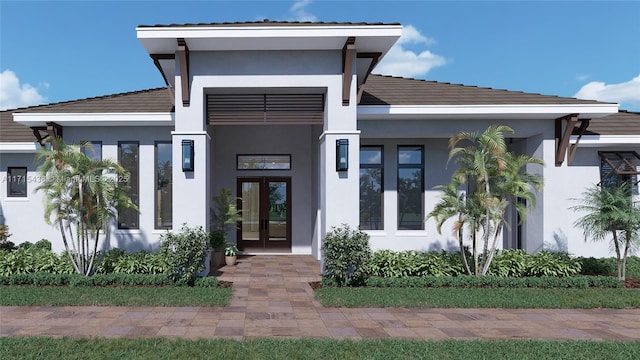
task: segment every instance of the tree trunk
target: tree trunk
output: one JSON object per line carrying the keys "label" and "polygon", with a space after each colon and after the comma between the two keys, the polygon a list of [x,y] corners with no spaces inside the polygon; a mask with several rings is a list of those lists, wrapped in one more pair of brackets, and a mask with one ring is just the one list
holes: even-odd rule
{"label": "tree trunk", "polygon": [[[460,255],[461,255],[464,268],[468,275],[471,275],[471,270],[470,270],[466,256],[466,253],[464,249],[463,238],[463,226],[462,224],[460,228],[458,231],[458,236],[460,251]],[[461,221],[460,217],[458,221]]]}

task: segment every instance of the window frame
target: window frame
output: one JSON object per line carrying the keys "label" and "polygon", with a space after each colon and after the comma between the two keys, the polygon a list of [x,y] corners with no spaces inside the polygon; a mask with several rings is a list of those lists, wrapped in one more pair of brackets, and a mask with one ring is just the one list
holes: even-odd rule
{"label": "window frame", "polygon": [[97,160],[93,159],[94,155],[99,155],[94,152],[93,154],[88,153],[87,151],[88,149],[84,147],[81,148],[81,152],[86,156],[94,160],[95,161],[102,161],[103,157],[103,150],[102,152],[103,146],[102,141],[90,141],[88,140],[83,142],[91,144],[91,148],[95,151],[95,147],[94,146],[95,144],[99,144],[100,146],[99,159]]}
{"label": "window frame", "polygon": [[[25,166],[8,166],[7,169],[6,179],[7,183],[7,195],[6,193],[7,198],[28,198],[28,183],[27,179],[28,173],[28,168]],[[12,194],[12,184],[16,184],[20,185],[20,182],[24,182],[24,195],[20,194]],[[12,170],[24,170],[23,181],[13,181],[12,177],[19,176],[23,175],[12,175]]]}
{"label": "window frame", "polygon": [[[425,230],[425,222],[423,221],[425,217],[425,145],[403,145],[397,145],[397,161],[396,184],[396,189],[397,199],[396,204],[397,208],[396,210],[397,220],[396,229],[399,231]],[[400,173],[401,169],[420,169],[421,173],[420,184],[420,211],[421,227],[413,229],[401,228],[400,203]],[[400,159],[401,148],[415,148],[420,149],[420,164],[401,164]]]}
{"label": "window frame", "polygon": [[171,229],[173,225],[173,215],[172,198],[171,201],[171,225],[165,226],[159,226],[158,221],[159,217],[157,213],[158,209],[158,191],[160,190],[158,187],[158,144],[167,144],[171,146],[171,155],[170,159],[171,163],[171,175],[170,186],[173,191],[173,182],[172,178],[174,169],[172,155],[173,157],[173,151],[172,140],[166,141],[155,141],[154,144],[154,230],[162,230]]}
{"label": "window frame", "polygon": [[375,149],[379,149],[380,153],[380,164],[364,164],[360,162],[359,170],[372,168],[376,169],[380,169],[380,210],[379,227],[375,229],[362,228],[361,215],[362,210],[360,206],[362,193],[362,189],[359,189],[359,225],[362,230],[384,230],[385,227],[384,224],[385,217],[384,216],[384,173],[384,145],[361,145],[359,151],[368,148]]}
{"label": "window frame", "polygon": [[[127,144],[135,144],[137,147],[136,171],[137,183],[137,187],[134,192],[137,196],[137,202],[132,200],[136,206],[139,206],[140,200],[140,145],[139,141],[118,141],[117,145],[118,159],[118,164],[122,165],[122,156],[121,151],[122,145]],[[117,226],[118,230],[140,230],[140,213],[132,209],[124,209],[124,211],[134,211],[137,218],[136,225],[132,227],[123,227],[120,218],[121,212],[119,209],[118,213]],[[134,190],[131,186],[129,191]],[[132,176],[130,171],[130,182]],[[127,196],[131,197],[130,193],[128,193]]]}

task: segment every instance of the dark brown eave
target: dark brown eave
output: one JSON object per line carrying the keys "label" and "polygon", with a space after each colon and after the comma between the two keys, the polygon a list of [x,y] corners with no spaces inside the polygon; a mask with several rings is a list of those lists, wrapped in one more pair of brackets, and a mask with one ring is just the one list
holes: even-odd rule
{"label": "dark brown eave", "polygon": [[280,26],[298,26],[302,25],[319,26],[334,26],[338,25],[347,26],[364,26],[369,25],[373,26],[386,25],[402,25],[397,22],[390,23],[376,22],[312,22],[290,21],[272,21],[268,19],[260,21],[234,22],[222,22],[200,23],[170,24],[138,25],[138,27],[143,28],[168,27],[220,27],[244,27],[263,26],[267,27]]}

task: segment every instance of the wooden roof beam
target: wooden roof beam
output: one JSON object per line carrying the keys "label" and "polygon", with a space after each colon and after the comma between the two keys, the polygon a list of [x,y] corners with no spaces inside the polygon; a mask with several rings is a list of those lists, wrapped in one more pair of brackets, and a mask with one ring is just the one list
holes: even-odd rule
{"label": "wooden roof beam", "polygon": [[[566,156],[570,138],[572,132],[578,120],[578,114],[572,114],[559,118],[555,119],[555,138],[556,146],[555,161],[557,167],[561,166],[564,161]],[[562,128],[562,124],[563,120],[566,120],[566,124],[563,132]]]}
{"label": "wooden roof beam", "polygon": [[345,43],[342,52],[342,102],[343,106],[349,105],[350,99],[350,92],[353,73],[353,64],[356,51],[355,44],[355,37],[349,37]]}
{"label": "wooden roof beam", "polygon": [[177,45],[176,56],[178,57],[180,69],[181,87],[181,91],[183,106],[189,106],[190,102],[190,92],[189,85],[190,81],[189,66],[189,51],[188,47],[184,38],[178,38],[177,41],[178,47]]}
{"label": "wooden roof beam", "polygon": [[580,127],[578,132],[578,136],[575,143],[570,146],[568,154],[567,163],[569,165],[571,165],[574,159],[577,148],[582,136],[588,127],[589,125],[589,119],[584,119],[580,121]]}
{"label": "wooden roof beam", "polygon": [[[48,138],[57,138],[62,139],[63,127],[55,122],[47,122],[45,127],[33,127],[31,128],[35,137],[41,146],[44,146],[44,144]],[[52,143],[52,148],[56,149],[55,143]],[[41,131],[45,131],[44,136]]]}

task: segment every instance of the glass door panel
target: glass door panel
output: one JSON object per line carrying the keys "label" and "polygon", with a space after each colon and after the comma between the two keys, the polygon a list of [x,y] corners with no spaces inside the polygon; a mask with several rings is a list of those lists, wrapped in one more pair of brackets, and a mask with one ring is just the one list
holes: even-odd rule
{"label": "glass door panel", "polygon": [[269,201],[269,205],[268,222],[269,226],[268,231],[268,241],[286,241],[288,237],[287,235],[288,221],[287,217],[288,211],[287,206],[288,202],[287,195],[287,182],[283,181],[268,181]]}
{"label": "glass door panel", "polygon": [[241,184],[241,211],[241,224],[242,240],[260,242],[260,181],[243,181]]}

